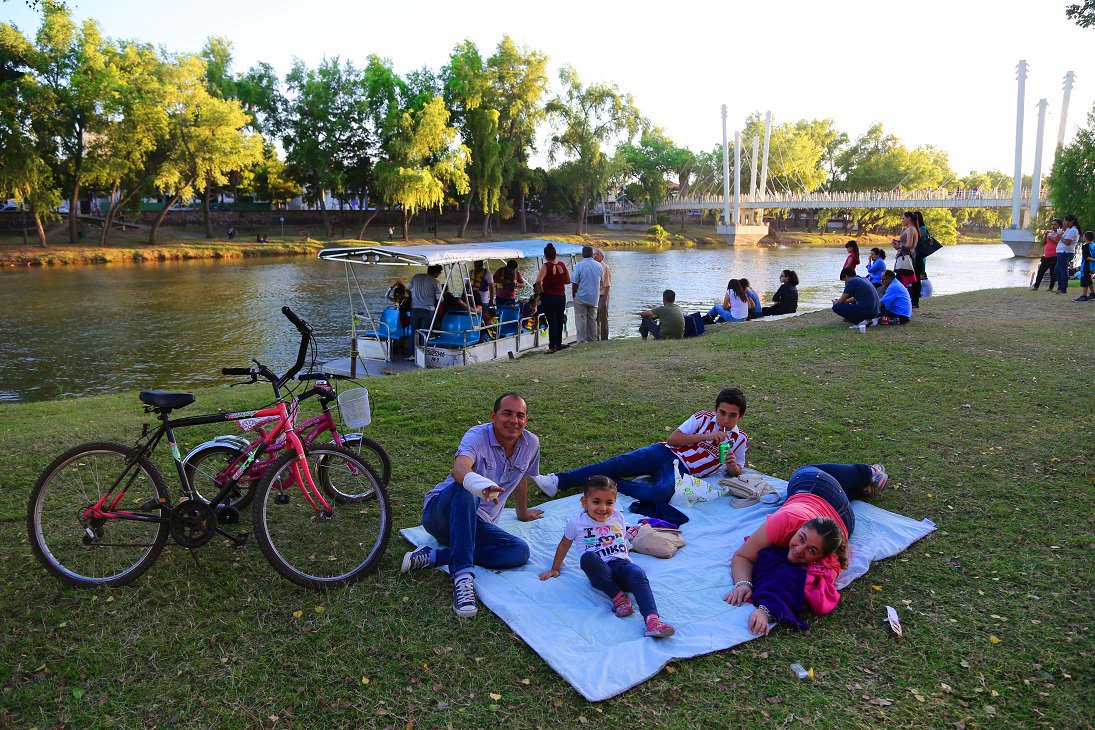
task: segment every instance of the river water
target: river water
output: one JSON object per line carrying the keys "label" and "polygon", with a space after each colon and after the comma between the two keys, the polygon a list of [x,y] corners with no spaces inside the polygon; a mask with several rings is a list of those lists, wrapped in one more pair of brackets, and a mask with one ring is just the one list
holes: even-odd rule
{"label": "river water", "polygon": [[[349,355],[349,307],[342,264],[297,258],[5,270],[0,275],[0,311],[5,319],[0,350],[0,401],[29,401],[147,388],[180,389],[221,382],[220,367],[247,366],[253,356],[279,372],[293,362],[299,338],[279,310],[287,304],[315,326],[321,361]],[[837,276],[846,251],[832,248],[753,248],[707,247],[691,249],[612,249],[606,257],[614,276],[610,317],[611,337],[637,337],[638,311],[659,304],[663,289],[672,288],[685,311],[705,311],[722,298],[728,278],[747,277],[767,305],[782,269],[794,269],[800,277],[800,311],[826,308],[842,288]],[[1036,260],[1014,258],[1006,245],[949,245],[928,259],[928,269],[936,294],[1027,285]],[[382,294],[397,273],[406,280],[419,270],[358,266],[359,279],[374,295],[370,306],[383,306]],[[535,272],[528,268],[523,273],[530,282]]]}

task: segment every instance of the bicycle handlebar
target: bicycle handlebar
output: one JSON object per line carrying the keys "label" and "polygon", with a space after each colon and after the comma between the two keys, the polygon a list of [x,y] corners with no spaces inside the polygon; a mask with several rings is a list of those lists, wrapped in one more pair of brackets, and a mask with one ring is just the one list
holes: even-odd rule
{"label": "bicycle handlebar", "polygon": [[222,374],[228,376],[248,376],[252,374],[252,370],[249,368],[222,368]]}
{"label": "bicycle handlebar", "polygon": [[250,382],[256,382],[260,376],[271,383],[275,393],[275,397],[280,398],[280,389],[303,368],[308,352],[309,344],[313,337],[313,331],[310,325],[302,319],[287,306],[282,306],[282,313],[294,325],[301,335],[301,339],[294,365],[280,377],[268,368],[257,361],[253,360],[256,367],[246,368],[222,368],[222,374],[228,376],[247,376],[251,378]]}

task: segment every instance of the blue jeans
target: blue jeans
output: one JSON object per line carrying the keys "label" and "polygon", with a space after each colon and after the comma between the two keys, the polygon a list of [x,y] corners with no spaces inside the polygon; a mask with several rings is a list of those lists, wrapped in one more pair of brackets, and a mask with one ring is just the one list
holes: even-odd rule
{"label": "blue jeans", "polygon": [[592,552],[582,554],[580,565],[594,587],[612,599],[621,591],[632,593],[639,608],[640,614],[644,618],[657,613],[657,607],[645,573],[642,568],[629,560],[614,558],[606,562]]}
{"label": "blue jeans", "polygon": [[739,318],[735,318],[728,309],[726,309],[718,304],[714,304],[707,314],[709,316],[717,315],[726,322],[744,321]]}
{"label": "blue jeans", "polygon": [[788,482],[787,497],[800,493],[810,493],[822,498],[831,505],[843,521],[849,536],[854,532],[855,519],[849,500],[862,499],[866,496],[873,477],[873,472],[870,466],[865,464],[818,464],[801,467],[794,472]]}
{"label": "blue jeans", "polygon": [[439,566],[448,565],[451,577],[472,572],[472,564],[496,570],[520,567],[528,562],[530,555],[529,547],[523,540],[482,519],[477,513],[481,499],[472,495],[459,484],[454,483],[424,505],[422,519],[423,526],[440,544],[450,546],[435,551],[435,564]]}
{"label": "blue jeans", "polygon": [[[674,492],[673,460],[677,458],[669,448],[660,442],[591,465],[557,474],[560,490],[584,485],[589,477],[599,475],[608,476],[616,481],[619,492],[639,500],[650,500],[656,503],[668,503]],[[645,475],[650,477],[650,483],[632,481],[625,478]],[[680,471],[687,472],[683,464]]]}
{"label": "blue jeans", "polygon": [[1068,281],[1068,268],[1073,259],[1073,254],[1065,253],[1058,254],[1056,258],[1055,274],[1058,290],[1063,293],[1067,291]]}
{"label": "blue jeans", "polygon": [[852,304],[846,303],[834,303],[831,310],[851,324],[858,324],[862,321],[872,319],[878,316],[878,310],[870,305],[856,303]]}
{"label": "blue jeans", "polygon": [[661,340],[662,336],[660,330],[660,325],[658,321],[652,317],[648,316],[642,316],[639,331],[642,338],[645,340],[648,334],[653,335],[655,340]]}

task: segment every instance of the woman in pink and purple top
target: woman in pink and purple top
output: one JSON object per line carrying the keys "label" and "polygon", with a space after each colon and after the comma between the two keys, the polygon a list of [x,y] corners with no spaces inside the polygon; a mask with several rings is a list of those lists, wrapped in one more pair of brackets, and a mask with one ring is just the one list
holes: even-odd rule
{"label": "woman in pink and purple top", "polygon": [[789,479],[786,500],[734,553],[731,564],[734,587],[724,600],[736,607],[751,602],[755,607],[749,618],[749,629],[755,634],[767,634],[775,623],[787,621],[806,628],[796,614],[807,608],[819,616],[828,613],[840,602],[835,583],[841,569],[848,565],[848,539],[855,529],[855,517],[849,501],[877,494],[885,487],[888,477],[882,464],[818,464],[800,467]]}

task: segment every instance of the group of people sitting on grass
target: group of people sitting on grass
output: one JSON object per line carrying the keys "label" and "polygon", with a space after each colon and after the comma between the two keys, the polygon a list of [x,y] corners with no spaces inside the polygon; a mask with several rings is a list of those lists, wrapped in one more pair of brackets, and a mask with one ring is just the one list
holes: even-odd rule
{"label": "group of people sitting on grass", "polygon": [[[716,395],[714,409],[695,412],[661,441],[585,466],[553,474],[540,474],[540,439],[526,428],[530,410],[524,398],[513,392],[499,396],[490,412],[490,422],[471,427],[460,442],[450,474],[425,495],[421,525],[442,547],[423,546],[405,554],[400,572],[446,566],[453,584],[453,607],[458,616],[474,616],[478,610],[475,591],[475,566],[497,571],[526,566],[531,554],[528,544],[497,526],[505,503],[512,496],[519,521],[540,520],[543,510],[528,507],[528,483],[533,483],[549,498],[571,489],[582,489],[582,510],[567,523],[551,563],[539,574],[542,581],[558,576],[575,542],[580,553],[579,564],[593,588],[606,596],[606,607],[621,619],[632,614],[637,603],[645,636],[666,639],[676,631],[660,614],[645,572],[630,559],[625,518],[617,503],[619,493],[634,498],[630,511],[669,517],[677,469],[696,478],[742,475],[749,439],[739,422],[746,412],[746,397],[739,388],[726,388]],[[747,625],[755,635],[765,635],[782,620],[805,628],[799,614],[808,609],[818,615],[833,611],[839,600],[835,582],[840,570],[848,565],[848,540],[856,527],[850,501],[878,494],[889,478],[881,464],[818,464],[800,467],[790,477],[784,503],[762,521],[745,543],[734,552],[730,564],[733,587],[724,599],[733,606],[753,605]]]}
{"label": "group of people sitting on grass", "polygon": [[759,296],[746,278],[729,279],[721,305],[717,303],[703,316],[703,321],[708,324],[723,322],[738,322],[767,316],[796,313],[798,304],[798,290],[799,278],[796,272],[787,268],[780,273],[779,280],[780,284],[774,295],[772,305],[763,306]]}

